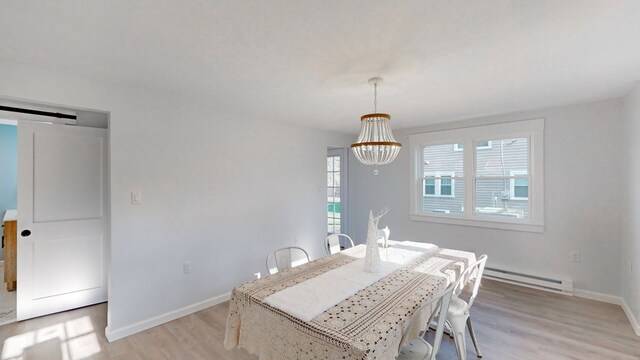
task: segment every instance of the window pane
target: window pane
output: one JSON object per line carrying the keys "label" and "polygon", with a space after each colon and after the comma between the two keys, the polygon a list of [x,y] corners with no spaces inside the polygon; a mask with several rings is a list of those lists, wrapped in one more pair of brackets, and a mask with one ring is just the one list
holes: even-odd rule
{"label": "window pane", "polygon": [[[477,149],[483,149],[488,148],[491,146],[491,142],[489,140],[485,140],[483,141],[477,141],[476,144]],[[454,150],[463,150],[464,148],[464,143],[457,143],[459,144],[455,144]]]}
{"label": "window pane", "polygon": [[529,197],[528,190],[529,190],[528,185],[528,179],[526,178],[516,178],[512,180],[513,184],[512,192],[513,191],[512,197],[520,199]]}
{"label": "window pane", "polygon": [[425,189],[424,193],[427,195],[435,195],[435,185],[433,185],[425,184]]}
{"label": "window pane", "polygon": [[341,207],[340,202],[329,202],[328,205],[328,213],[334,213],[329,215],[336,218],[340,218],[339,217],[341,211]]}
{"label": "window pane", "polygon": [[477,153],[476,160],[476,172],[477,176],[511,176],[512,172],[521,175],[526,175],[528,167],[528,138],[510,138],[508,139],[502,139],[481,141],[477,142],[478,146],[482,143],[486,144],[490,141],[492,142],[492,147]]}
{"label": "window pane", "polygon": [[514,185],[517,186],[524,186],[524,187],[528,186],[528,179],[522,178],[517,178],[515,179],[514,180]]}
{"label": "window pane", "polygon": [[333,157],[327,157],[327,171],[333,171]]}
{"label": "window pane", "polygon": [[463,165],[464,151],[454,151],[454,144],[447,144],[443,145],[425,146],[423,149],[424,171],[423,176],[434,176],[437,174],[460,177],[464,176],[463,169]]}
{"label": "window pane", "polygon": [[491,145],[491,141],[487,140],[479,140],[481,141],[476,141],[476,149],[480,149],[481,150],[486,149],[490,149],[492,144]]}
{"label": "window pane", "polygon": [[327,173],[327,186],[333,186],[333,182],[334,180],[333,177],[334,179],[333,173],[329,172],[331,173]]}
{"label": "window pane", "polygon": [[[447,196],[422,196],[422,209],[425,214],[459,214],[463,213],[464,201],[464,186],[455,186],[455,197]],[[459,183],[464,184],[464,179],[458,179]]]}
{"label": "window pane", "polygon": [[429,195],[435,195],[435,183],[436,183],[435,179],[431,178],[427,178],[429,179],[424,179],[424,194]]}
{"label": "window pane", "polygon": [[334,159],[334,171],[339,171],[341,170],[340,165],[340,156],[335,156]]}
{"label": "window pane", "polygon": [[514,197],[519,198],[528,198],[528,186],[520,186],[516,185],[515,187],[514,185]]}
{"label": "window pane", "polygon": [[511,179],[507,178],[503,179],[476,179],[476,193],[475,204],[476,214],[489,216],[504,217],[515,219],[529,219],[528,209],[529,202],[527,199],[521,200],[513,200],[510,191],[510,183]]}
{"label": "window pane", "polygon": [[440,195],[445,196],[451,196],[452,194],[452,179],[443,177],[441,179]]}
{"label": "window pane", "polygon": [[333,174],[334,186],[336,187],[340,187],[340,181],[341,175],[340,177],[340,172],[334,172]]}

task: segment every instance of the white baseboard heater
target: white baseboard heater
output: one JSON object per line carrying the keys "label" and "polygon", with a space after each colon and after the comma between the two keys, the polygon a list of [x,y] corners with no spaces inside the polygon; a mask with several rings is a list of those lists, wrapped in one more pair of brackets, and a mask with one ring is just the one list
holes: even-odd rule
{"label": "white baseboard heater", "polygon": [[573,295],[573,282],[570,280],[562,280],[526,274],[494,268],[487,267],[484,272],[483,277],[494,280],[517,285],[568,295]]}

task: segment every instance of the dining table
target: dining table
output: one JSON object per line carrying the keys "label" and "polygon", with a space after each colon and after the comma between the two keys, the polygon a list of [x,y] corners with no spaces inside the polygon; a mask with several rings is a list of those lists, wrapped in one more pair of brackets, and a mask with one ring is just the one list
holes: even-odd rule
{"label": "dining table", "polygon": [[[380,269],[373,273],[364,271],[366,245],[359,245],[274,274],[238,285],[232,291],[226,326],[224,345],[226,349],[242,348],[264,360],[335,359],[352,359],[367,360],[396,358],[405,331],[416,337],[425,328],[433,310],[422,306],[441,293],[469,266],[475,262],[477,256],[472,252],[442,248],[432,244],[417,242],[388,240],[386,247],[379,247],[381,262]],[[415,315],[420,321],[410,322]]]}

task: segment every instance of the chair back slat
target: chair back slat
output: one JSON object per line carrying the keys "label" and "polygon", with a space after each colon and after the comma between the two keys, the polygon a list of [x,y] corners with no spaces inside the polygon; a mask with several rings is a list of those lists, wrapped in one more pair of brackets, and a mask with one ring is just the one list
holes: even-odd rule
{"label": "chair back slat", "polygon": [[277,272],[293,267],[294,252],[301,254],[306,261],[306,262],[310,262],[310,258],[307,252],[303,249],[299,247],[285,247],[268,254],[265,261],[266,268],[268,274],[273,274],[272,269],[270,262],[271,258],[273,258]]}
{"label": "chair back slat", "polygon": [[328,236],[325,241],[325,249],[328,255],[334,254],[340,252],[342,244],[341,243],[341,238],[344,239],[344,243],[352,247],[354,246],[354,242],[348,235],[336,233],[337,234],[332,234]]}
{"label": "chair back slat", "polygon": [[280,249],[274,252],[274,255],[277,269],[280,271],[291,268],[292,266],[292,257],[291,250],[290,248],[286,248],[284,249]]}
{"label": "chair back slat", "polygon": [[333,254],[341,251],[340,244],[340,239],[339,234],[332,234],[327,237],[327,244],[328,252],[329,254]]}
{"label": "chair back slat", "polygon": [[464,311],[468,311],[477,296],[487,259],[487,255],[483,253],[476,262],[472,264],[466,269],[461,273],[456,282],[454,293],[458,294],[462,291],[465,286],[469,281],[473,281],[473,286],[470,299],[469,299],[467,307]]}

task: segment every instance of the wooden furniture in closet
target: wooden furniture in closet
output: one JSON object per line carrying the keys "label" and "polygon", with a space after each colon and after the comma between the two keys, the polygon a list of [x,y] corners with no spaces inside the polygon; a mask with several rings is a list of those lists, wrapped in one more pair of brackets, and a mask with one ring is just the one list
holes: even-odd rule
{"label": "wooden furniture in closet", "polygon": [[6,283],[7,291],[15,291],[17,286],[16,275],[16,253],[17,248],[16,244],[17,238],[17,216],[15,210],[10,210],[5,213],[4,220],[4,232],[3,236],[4,248],[4,282]]}

